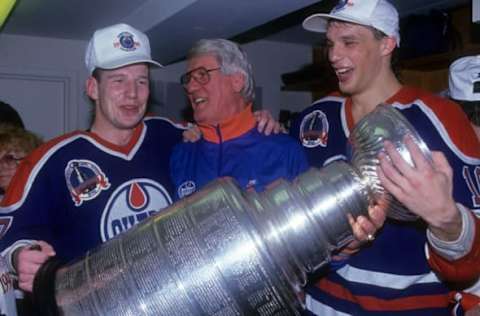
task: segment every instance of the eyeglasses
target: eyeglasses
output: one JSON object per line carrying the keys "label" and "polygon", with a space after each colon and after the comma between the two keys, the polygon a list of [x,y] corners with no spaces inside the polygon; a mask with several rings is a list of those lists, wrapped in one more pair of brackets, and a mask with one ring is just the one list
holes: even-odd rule
{"label": "eyeglasses", "polygon": [[207,84],[210,80],[210,72],[222,69],[219,67],[211,69],[207,69],[203,67],[199,67],[188,72],[181,76],[180,79],[181,84],[186,88],[187,86],[190,82],[192,78],[198,83],[198,84],[203,85]]}
{"label": "eyeglasses", "polygon": [[14,168],[18,166],[18,164],[26,157],[16,157],[12,154],[7,154],[0,158],[0,165],[4,165],[8,168]]}

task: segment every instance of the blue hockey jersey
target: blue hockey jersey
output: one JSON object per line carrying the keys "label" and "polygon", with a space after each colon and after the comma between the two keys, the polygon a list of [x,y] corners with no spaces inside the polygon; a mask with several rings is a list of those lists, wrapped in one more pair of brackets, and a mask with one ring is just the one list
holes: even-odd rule
{"label": "blue hockey jersey", "polygon": [[[335,271],[331,271],[309,287],[306,301],[309,311],[317,315],[400,315],[410,316],[451,315],[449,311],[449,290],[431,269],[425,253],[426,241],[426,226],[421,221],[404,223],[388,220],[374,242],[349,259],[347,264]],[[463,113],[459,106],[449,101],[417,89],[405,87],[385,102],[397,108],[416,129],[430,149],[443,152],[454,170],[454,197],[456,201],[474,209],[480,207],[479,193],[480,146],[467,118]],[[292,134],[302,142],[311,165],[321,167],[334,160],[341,159],[347,160],[350,155],[348,140],[349,134],[353,126],[352,105],[351,100],[342,97],[330,96],[318,101],[301,113],[299,118],[292,128]]]}
{"label": "blue hockey jersey", "polygon": [[161,210],[172,203],[172,187],[169,171],[169,158],[175,144],[181,140],[183,130],[167,120],[160,118],[148,118],[136,128],[130,142],[125,146],[120,147],[107,142],[91,132],[74,132],[49,141],[35,151],[21,164],[0,209],[2,236],[0,240],[1,249],[8,247],[14,242],[20,240],[44,240],[51,244],[60,258],[68,260],[83,254],[88,250],[123,232],[144,219]]}

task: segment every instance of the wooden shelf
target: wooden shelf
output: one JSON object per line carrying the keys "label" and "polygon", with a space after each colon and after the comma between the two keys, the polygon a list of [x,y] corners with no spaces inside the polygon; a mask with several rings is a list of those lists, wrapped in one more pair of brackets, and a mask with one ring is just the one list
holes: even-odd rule
{"label": "wooden shelf", "polygon": [[464,49],[455,51],[421,57],[400,61],[400,68],[404,70],[429,71],[434,71],[448,68],[451,63],[457,59],[464,56],[480,54],[480,45],[471,46]]}

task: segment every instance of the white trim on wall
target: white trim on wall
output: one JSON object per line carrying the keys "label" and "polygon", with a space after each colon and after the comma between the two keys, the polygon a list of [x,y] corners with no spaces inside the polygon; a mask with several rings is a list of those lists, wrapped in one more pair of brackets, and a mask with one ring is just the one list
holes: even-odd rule
{"label": "white trim on wall", "polygon": [[[0,98],[11,104],[21,113],[29,109],[22,108],[24,102],[19,101],[21,97],[28,96],[29,91],[21,91],[22,85],[31,85],[40,89],[43,85],[50,88],[56,95],[49,95],[45,94],[39,99],[34,100],[28,99],[32,102],[38,103],[38,106],[44,106],[45,110],[37,119],[44,121],[48,124],[49,121],[56,113],[47,112],[56,109],[62,111],[61,122],[55,122],[58,128],[54,136],[51,130],[46,136],[43,130],[32,130],[48,138],[62,134],[75,129],[82,125],[80,121],[81,117],[79,110],[77,95],[77,77],[75,72],[71,71],[55,71],[42,69],[13,67],[0,66],[0,80],[5,80],[19,83],[19,90],[13,89],[0,95]],[[33,124],[28,124],[28,116],[22,115],[27,127]]]}

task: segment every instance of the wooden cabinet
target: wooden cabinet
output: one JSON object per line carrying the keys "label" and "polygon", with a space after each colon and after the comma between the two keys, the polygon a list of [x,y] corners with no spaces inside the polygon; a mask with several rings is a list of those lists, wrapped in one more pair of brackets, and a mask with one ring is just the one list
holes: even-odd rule
{"label": "wooden cabinet", "polygon": [[455,9],[450,12],[453,27],[459,35],[460,42],[454,50],[445,53],[426,56],[400,62],[402,81],[407,84],[417,86],[433,92],[439,92],[448,89],[448,69],[450,64],[458,58],[465,56],[480,54],[480,37],[479,35],[480,25],[471,23],[472,19],[471,5]]}

